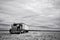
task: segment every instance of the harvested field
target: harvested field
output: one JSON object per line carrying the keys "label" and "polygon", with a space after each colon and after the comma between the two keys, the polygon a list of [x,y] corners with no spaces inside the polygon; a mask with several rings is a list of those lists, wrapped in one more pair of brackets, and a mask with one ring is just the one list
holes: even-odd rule
{"label": "harvested field", "polygon": [[4,33],[0,33],[0,40],[60,40],[60,32],[38,32],[34,31],[36,32],[31,31],[31,32],[23,34],[14,34]]}

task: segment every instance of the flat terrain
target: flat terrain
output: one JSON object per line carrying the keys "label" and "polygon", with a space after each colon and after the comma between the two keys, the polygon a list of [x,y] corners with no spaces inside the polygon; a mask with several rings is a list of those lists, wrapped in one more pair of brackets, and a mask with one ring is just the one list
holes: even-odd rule
{"label": "flat terrain", "polygon": [[9,32],[0,32],[0,40],[60,40],[60,32],[43,32],[31,31],[31,32],[23,34],[9,34]]}
{"label": "flat terrain", "polygon": [[[6,29],[12,28],[10,26],[12,23],[21,23],[21,22],[27,24],[28,25],[34,26],[33,28],[30,29],[35,29],[36,30],[37,28],[35,28],[35,26],[43,26],[43,28],[40,27],[40,28],[38,28],[38,31],[39,29],[43,29],[44,28],[45,29],[45,28],[58,28],[58,29],[60,28],[60,0],[0,0],[0,30],[4,30],[6,28]],[[6,31],[2,32],[2,31],[0,31],[0,40],[60,40],[60,32],[37,32],[37,31],[35,31],[33,32],[32,30],[31,32],[28,33],[25,33],[25,34],[9,34],[9,32],[6,32]],[[30,27],[30,26],[29,26]],[[3,28],[4,28],[4,29]]]}

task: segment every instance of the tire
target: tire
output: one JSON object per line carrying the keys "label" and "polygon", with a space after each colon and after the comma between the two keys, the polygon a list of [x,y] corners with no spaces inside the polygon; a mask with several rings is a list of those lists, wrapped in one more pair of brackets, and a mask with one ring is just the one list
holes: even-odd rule
{"label": "tire", "polygon": [[27,32],[29,31],[25,30],[26,33],[29,33]]}
{"label": "tire", "polygon": [[14,34],[12,33],[12,29],[9,30],[10,34]]}
{"label": "tire", "polygon": [[23,31],[23,32],[20,33],[28,33],[28,31],[26,30]]}
{"label": "tire", "polygon": [[24,30],[22,30],[21,29],[20,34],[23,34],[24,32]]}

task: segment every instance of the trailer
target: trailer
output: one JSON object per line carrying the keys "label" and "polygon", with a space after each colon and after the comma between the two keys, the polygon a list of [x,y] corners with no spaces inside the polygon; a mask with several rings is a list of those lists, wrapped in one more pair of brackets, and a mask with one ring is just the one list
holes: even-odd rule
{"label": "trailer", "polygon": [[10,34],[17,34],[28,33],[30,31],[34,31],[47,32],[60,32],[60,29],[50,28],[46,27],[48,28],[45,27],[45,28],[42,26],[35,26],[27,25],[23,23],[14,23],[11,25],[11,29],[9,30]]}

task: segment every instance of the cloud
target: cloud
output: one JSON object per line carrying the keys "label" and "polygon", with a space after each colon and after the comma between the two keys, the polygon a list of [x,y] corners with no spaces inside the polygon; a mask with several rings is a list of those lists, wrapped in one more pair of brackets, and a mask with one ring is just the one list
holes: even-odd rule
{"label": "cloud", "polygon": [[11,26],[8,24],[6,24],[2,23],[4,24],[0,23],[0,26]]}
{"label": "cloud", "polygon": [[[8,23],[6,24],[10,23],[9,24],[16,22],[23,22],[29,25],[46,25],[44,26],[48,25],[46,26],[51,25],[54,27],[56,26],[59,27],[58,23],[59,25],[60,22],[59,21],[60,15],[59,17],[60,12],[59,8],[57,7],[59,7],[59,2],[58,1],[56,2],[57,1],[47,0],[18,0],[8,1],[4,1],[0,0],[1,1],[3,2],[0,2],[0,9],[1,7],[0,12],[0,18],[1,18],[5,21],[0,21],[3,23]],[[58,8],[57,10],[56,8],[57,8]],[[58,21],[57,19],[58,17]],[[58,4],[58,5],[57,6],[57,4]]]}

